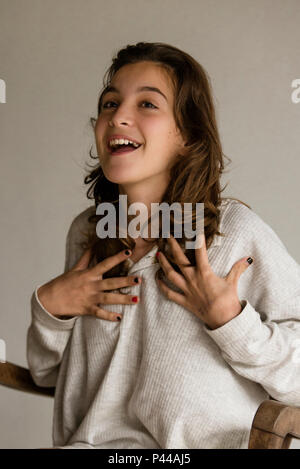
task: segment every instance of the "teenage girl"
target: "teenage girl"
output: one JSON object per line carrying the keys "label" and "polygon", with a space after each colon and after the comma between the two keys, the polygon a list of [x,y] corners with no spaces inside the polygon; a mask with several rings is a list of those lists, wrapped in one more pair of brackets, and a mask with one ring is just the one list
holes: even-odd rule
{"label": "teenage girl", "polygon": [[[300,269],[274,231],[247,205],[237,199],[221,198],[220,178],[225,167],[208,75],[200,64],[188,54],[168,44],[156,43],[139,43],[120,50],[109,69],[99,98],[97,119],[92,119],[97,151],[97,162],[84,179],[90,185],[87,194],[94,204],[76,217],[70,227],[67,238],[65,270],[63,274],[36,288],[32,298],[32,319],[27,338],[27,359],[35,384],[56,387],[53,428],[53,445],[60,448],[246,448],[254,415],[261,402],[269,398],[300,406]],[[187,249],[185,232],[180,239],[174,236],[174,217],[170,225],[170,237],[151,237],[150,228],[147,236],[122,236],[116,216],[116,237],[99,238],[99,225],[104,215],[95,212],[100,203],[110,203],[120,215],[119,195],[127,195],[128,208],[145,207],[149,216],[152,203],[192,204],[194,223],[196,203],[204,203],[204,235],[198,248]]]}

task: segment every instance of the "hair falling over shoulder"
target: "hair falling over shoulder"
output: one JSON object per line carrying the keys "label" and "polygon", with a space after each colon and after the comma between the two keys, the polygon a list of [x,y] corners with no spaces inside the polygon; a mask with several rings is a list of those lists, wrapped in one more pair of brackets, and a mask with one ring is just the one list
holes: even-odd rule
{"label": "hair falling over shoulder", "polygon": [[[104,76],[103,87],[98,100],[98,116],[101,108],[104,91],[109,85],[113,77],[121,67],[143,61],[150,61],[162,66],[170,75],[174,88],[175,96],[173,113],[177,127],[186,140],[187,151],[185,155],[177,155],[170,174],[170,182],[161,201],[170,204],[178,201],[184,208],[183,203],[191,203],[193,208],[192,213],[193,230],[196,217],[196,203],[204,203],[204,226],[207,250],[216,236],[224,236],[219,231],[221,195],[227,185],[221,190],[220,183],[221,176],[224,171],[224,157],[231,161],[227,156],[223,154],[218,130],[210,80],[209,76],[202,66],[189,54],[171,45],[158,42],[153,43],[145,42],[140,42],[134,45],[128,45],[117,53]],[[93,156],[90,149],[90,157],[98,160],[96,166],[87,165],[91,168],[84,179],[84,183],[88,185],[87,197],[95,201],[95,211],[99,203],[106,202],[113,202],[118,216],[119,194],[118,185],[109,181],[105,177],[97,156]],[[135,240],[129,236],[125,238],[97,238],[95,226],[102,216],[94,214],[89,217],[90,227],[87,231],[87,241],[84,247],[92,247],[93,257],[97,263],[127,248],[131,249],[135,248]],[[158,249],[164,253],[175,270],[181,272],[168,249],[168,243],[166,238],[157,238]],[[126,266],[126,260],[105,273],[103,278],[127,275]],[[193,249],[184,250],[186,238],[183,234],[181,239],[177,238],[191,264],[195,266],[195,253]],[[174,218],[171,212],[170,217],[170,232],[174,235]],[[96,119],[91,117],[90,122],[94,129]],[[238,199],[234,199],[250,208],[248,205]],[[162,269],[158,270],[157,275],[162,276]]]}

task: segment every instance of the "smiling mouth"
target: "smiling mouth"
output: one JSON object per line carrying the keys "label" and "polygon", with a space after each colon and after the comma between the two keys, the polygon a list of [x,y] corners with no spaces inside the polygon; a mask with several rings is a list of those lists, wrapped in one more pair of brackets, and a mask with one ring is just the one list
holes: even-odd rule
{"label": "smiling mouth", "polygon": [[142,145],[139,145],[139,147],[135,147],[129,144],[127,145],[122,145],[119,147],[114,148],[112,147],[108,147],[108,151],[111,155],[115,155],[128,153],[133,152],[139,149]]}

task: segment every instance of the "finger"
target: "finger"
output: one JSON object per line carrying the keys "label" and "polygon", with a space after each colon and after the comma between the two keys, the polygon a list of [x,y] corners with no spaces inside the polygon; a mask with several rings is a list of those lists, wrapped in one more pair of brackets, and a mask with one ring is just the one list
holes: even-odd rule
{"label": "finger", "polygon": [[241,259],[234,264],[230,271],[225,278],[227,281],[237,285],[239,279],[242,274],[250,265],[253,261],[252,257],[247,256]]}
{"label": "finger", "polygon": [[107,304],[137,304],[139,301],[139,297],[136,295],[129,295],[118,293],[108,293],[104,292],[93,296],[93,300],[95,304],[100,304],[98,303]]}
{"label": "finger", "polygon": [[[193,266],[191,266],[191,264],[189,260],[183,252],[181,247],[174,237],[170,234],[170,238],[167,238],[168,241],[171,247],[174,258],[180,269],[185,278],[189,281],[191,281],[193,276]],[[179,264],[184,264],[187,266],[183,266]]]}
{"label": "finger", "polygon": [[120,288],[128,286],[135,286],[140,284],[142,280],[141,278],[136,276],[137,277],[121,277],[104,279],[97,282],[98,290],[100,291],[111,290]]}
{"label": "finger", "polygon": [[106,310],[96,306],[93,306],[90,310],[90,315],[92,315],[98,318],[110,321],[116,322],[120,322],[123,316],[121,313],[110,312]]}
{"label": "finger", "polygon": [[167,278],[175,285],[177,285],[185,294],[187,291],[187,285],[185,279],[179,273],[175,271],[165,256],[162,252],[159,252],[158,260]]}
{"label": "finger", "polygon": [[164,282],[157,278],[157,280],[156,278],[159,287],[170,301],[174,301],[178,304],[183,306],[184,308],[186,305],[186,300],[184,296],[182,294],[175,292],[168,287],[166,286]]}
{"label": "finger", "polygon": [[197,269],[202,272],[205,270],[210,270],[210,266],[207,252],[205,235],[203,233],[197,236],[199,236],[199,247],[195,248],[195,257]]}
{"label": "finger", "polygon": [[69,270],[75,271],[82,270],[88,268],[89,263],[90,261],[92,249],[90,248],[83,253],[83,254],[72,269]]}
{"label": "finger", "polygon": [[[105,259],[99,263],[90,270],[90,273],[99,279],[99,276],[108,271],[115,266],[119,264],[128,258],[132,254],[132,250],[125,250],[116,254]],[[130,254],[126,254],[126,252],[128,253]]]}

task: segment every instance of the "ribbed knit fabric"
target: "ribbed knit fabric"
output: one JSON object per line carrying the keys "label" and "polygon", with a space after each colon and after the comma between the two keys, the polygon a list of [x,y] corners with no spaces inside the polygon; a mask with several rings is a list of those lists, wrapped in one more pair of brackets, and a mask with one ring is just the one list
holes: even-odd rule
{"label": "ribbed knit fabric", "polygon": [[[131,305],[100,305],[106,310],[123,313],[122,322],[113,322],[89,316],[83,316],[65,320],[57,319],[44,309],[37,297],[38,286],[32,296],[32,319],[27,336],[27,360],[35,384],[42,386],[56,386],[53,426],[53,446],[63,448],[154,448],[170,449],[217,448],[247,448],[251,425],[256,411],[262,401],[271,397],[288,404],[300,406],[300,268],[274,231],[252,210],[234,200],[226,199],[222,202],[220,231],[227,237],[216,237],[208,251],[209,262],[216,275],[223,277],[229,272],[235,262],[245,256],[254,256],[254,261],[239,278],[238,295],[245,308],[238,316],[215,330],[209,330],[204,323],[191,312],[167,298],[155,283],[154,275],[159,266],[155,257],[157,246],[135,264],[131,261],[130,275],[135,273],[143,277],[142,285],[122,288],[118,291],[140,296],[140,303]],[[92,206],[74,219],[67,236],[65,271],[73,267],[83,252],[78,246]]]}

